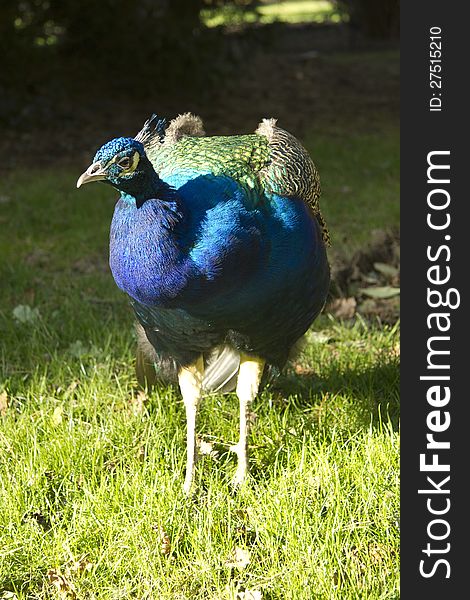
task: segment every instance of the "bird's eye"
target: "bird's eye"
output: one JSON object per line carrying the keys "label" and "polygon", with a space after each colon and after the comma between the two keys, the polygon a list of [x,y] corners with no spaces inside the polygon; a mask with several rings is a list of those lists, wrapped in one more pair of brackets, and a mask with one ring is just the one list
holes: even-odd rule
{"label": "bird's eye", "polygon": [[118,161],[118,165],[124,169],[128,169],[131,165],[132,163],[130,157],[126,157],[128,156],[122,158]]}

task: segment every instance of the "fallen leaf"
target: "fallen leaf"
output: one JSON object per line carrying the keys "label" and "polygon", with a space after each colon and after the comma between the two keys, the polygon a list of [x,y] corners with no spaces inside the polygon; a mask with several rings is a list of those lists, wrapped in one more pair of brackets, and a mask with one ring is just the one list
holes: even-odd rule
{"label": "fallen leaf", "polygon": [[219,453],[214,448],[213,444],[204,440],[200,439],[197,440],[199,454],[201,455],[205,455],[209,456],[213,458],[217,458],[219,457]]}
{"label": "fallen leaf", "polygon": [[378,306],[378,302],[372,299],[367,299],[362,302],[361,303],[358,308],[359,312],[364,313],[372,313],[376,311]]}
{"label": "fallen leaf", "polygon": [[5,416],[8,408],[9,402],[7,393],[4,389],[0,394],[0,416]]}
{"label": "fallen leaf", "polygon": [[237,600],[262,600],[262,592],[259,590],[252,590],[246,589],[243,591],[239,591],[237,594]]}
{"label": "fallen leaf", "polygon": [[160,525],[153,525],[153,529],[158,532],[160,539],[161,549],[161,553],[165,556],[169,556],[171,553],[171,541],[167,533],[164,528]]}
{"label": "fallen leaf", "polygon": [[376,273],[371,273],[369,274],[362,274],[361,277],[362,281],[366,283],[374,285],[378,283],[379,283],[380,278],[379,277]]}
{"label": "fallen leaf", "polygon": [[55,587],[57,591],[60,598],[64,600],[76,599],[76,595],[73,583],[66,579],[66,578],[60,571],[60,569],[50,569],[47,574],[48,579],[49,583]]}
{"label": "fallen leaf", "polygon": [[329,335],[323,332],[311,331],[308,336],[310,341],[314,343],[320,344],[324,344],[328,343],[331,338]]}
{"label": "fallen leaf", "polygon": [[12,312],[13,316],[17,322],[24,324],[34,324],[39,320],[40,316],[39,309],[37,308],[32,309],[30,305],[19,305],[14,308]]}
{"label": "fallen leaf", "polygon": [[135,416],[142,414],[145,408],[145,404],[148,399],[144,391],[140,390],[136,396],[132,396],[129,403],[131,412]]}
{"label": "fallen leaf", "polygon": [[70,395],[75,391],[79,384],[80,383],[76,380],[72,380],[72,381],[69,385],[65,391],[65,395],[69,396]]}
{"label": "fallen leaf", "polygon": [[67,352],[71,355],[76,358],[80,358],[88,352],[88,347],[80,340],[76,340],[76,341],[70,344],[67,350]]}
{"label": "fallen leaf", "polygon": [[337,318],[342,319],[349,319],[353,317],[356,311],[357,303],[355,297],[350,297],[346,298],[339,298],[330,303],[327,310]]}
{"label": "fallen leaf", "polygon": [[14,592],[7,590],[5,591],[4,591],[0,597],[3,600],[18,600],[18,597]]}
{"label": "fallen leaf", "polygon": [[374,269],[378,272],[387,277],[392,278],[396,277],[399,273],[399,272],[398,268],[397,268],[392,265],[380,262],[374,262],[373,265]]}
{"label": "fallen leaf", "polygon": [[400,288],[388,286],[382,287],[376,287],[362,288],[358,291],[365,295],[372,298],[378,298],[382,299],[391,298],[400,294]]}
{"label": "fallen leaf", "polygon": [[294,366],[294,370],[297,375],[307,375],[311,376],[315,375],[315,372],[313,368],[308,366],[305,366],[301,364],[295,364]]}
{"label": "fallen leaf", "polygon": [[162,528],[161,535],[161,553],[166,556],[168,556],[171,552],[171,545],[170,538]]}
{"label": "fallen leaf", "polygon": [[368,318],[372,318],[379,317],[384,322],[395,323],[399,316],[400,296],[397,295],[391,298],[383,299],[375,299],[369,298],[364,300],[358,307],[358,312]]}
{"label": "fallen leaf", "polygon": [[51,421],[54,426],[57,426],[61,424],[63,420],[63,407],[59,404],[54,410],[53,414],[51,418]]}
{"label": "fallen leaf", "polygon": [[71,561],[71,564],[67,565],[65,569],[67,576],[73,573],[80,574],[87,571],[91,571],[93,567],[93,563],[92,563],[84,556],[79,559]]}
{"label": "fallen leaf", "polygon": [[369,543],[368,548],[368,553],[372,563],[383,563],[387,558],[388,552],[386,546],[382,544]]}
{"label": "fallen leaf", "polygon": [[248,565],[250,561],[251,555],[250,551],[246,549],[237,547],[236,546],[229,560],[224,563],[224,567],[243,569]]}

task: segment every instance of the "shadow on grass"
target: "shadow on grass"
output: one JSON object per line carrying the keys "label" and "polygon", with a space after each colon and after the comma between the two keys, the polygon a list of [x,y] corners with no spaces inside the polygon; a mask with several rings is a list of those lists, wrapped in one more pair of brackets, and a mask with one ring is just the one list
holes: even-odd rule
{"label": "shadow on grass", "polygon": [[[396,433],[399,428],[399,364],[395,359],[363,369],[344,369],[331,365],[323,378],[310,371],[301,375],[292,371],[278,377],[255,402],[253,408],[257,416],[251,441],[250,475],[256,481],[263,481],[272,476],[273,465],[285,466],[292,447],[296,447],[305,435],[329,444],[329,440],[341,438],[346,443],[355,436],[372,428],[373,435],[380,437],[382,431],[390,428]],[[219,457],[216,463],[204,456],[214,469],[221,469],[230,477],[236,466],[236,457],[228,449],[227,444],[214,442],[213,446]],[[273,411],[277,415],[273,420],[269,419]],[[237,403],[235,393],[231,401]]]}
{"label": "shadow on grass", "polygon": [[273,383],[271,388],[277,403],[286,407],[295,406],[304,409],[309,407],[313,409],[318,421],[325,420],[325,415],[336,408],[347,409],[354,413],[354,421],[356,428],[371,426],[380,427],[384,420],[389,420],[394,430],[398,431],[400,410],[399,397],[399,362],[391,361],[363,369],[331,369],[324,377],[308,371],[300,374],[291,372],[281,376]]}

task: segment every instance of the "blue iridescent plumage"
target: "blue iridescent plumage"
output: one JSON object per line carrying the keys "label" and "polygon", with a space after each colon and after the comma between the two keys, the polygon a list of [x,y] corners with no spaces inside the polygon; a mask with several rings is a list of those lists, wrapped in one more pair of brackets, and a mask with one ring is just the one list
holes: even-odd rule
{"label": "blue iridescent plumage", "polygon": [[[242,350],[264,356],[268,362],[282,366],[292,345],[304,333],[323,306],[328,282],[328,270],[324,248],[318,226],[305,204],[297,199],[287,199],[275,195],[261,199],[255,206],[241,185],[228,178],[203,175],[180,184],[177,192],[156,178],[153,198],[148,198],[139,209],[134,198],[126,194],[117,204],[111,227],[110,262],[116,284],[131,297],[138,316],[147,330],[159,329],[159,334],[151,334],[158,352],[164,337],[158,315],[158,308],[161,312],[177,308],[207,323],[207,344],[203,338],[194,346],[193,353],[207,352],[214,343],[223,343],[228,339]],[[189,354],[188,339],[184,336],[168,346],[168,351],[178,362],[189,363],[194,356]],[[206,333],[199,327],[199,337]]]}
{"label": "blue iridescent plumage", "polygon": [[[296,139],[267,121],[256,135],[226,138],[198,138],[176,128],[155,120],[148,122],[137,138],[118,138],[107,143],[97,152],[94,162],[77,183],[103,179],[121,191],[121,196],[116,205],[110,234],[110,266],[117,285],[129,295],[143,334],[140,345],[161,375],[179,374],[184,398],[182,374],[203,359],[206,366],[222,357],[216,377],[207,384],[208,389],[233,389],[238,366],[254,357],[262,366],[252,390],[257,389],[264,364],[282,368],[296,342],[302,337],[324,305],[329,285],[329,272],[324,239],[327,234],[318,206],[319,187],[315,167]],[[222,351],[224,347],[239,358],[236,364]]]}

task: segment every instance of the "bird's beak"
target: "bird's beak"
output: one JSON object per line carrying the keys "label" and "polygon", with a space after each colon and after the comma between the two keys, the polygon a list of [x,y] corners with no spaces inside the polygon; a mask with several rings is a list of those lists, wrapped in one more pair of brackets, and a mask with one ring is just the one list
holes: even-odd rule
{"label": "bird's beak", "polygon": [[100,162],[96,162],[91,165],[79,178],[77,181],[77,188],[79,188],[84,184],[92,182],[106,179],[106,174],[105,170]]}

